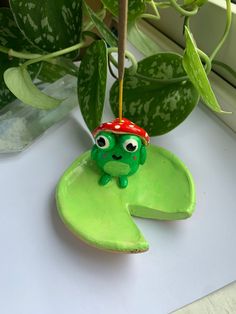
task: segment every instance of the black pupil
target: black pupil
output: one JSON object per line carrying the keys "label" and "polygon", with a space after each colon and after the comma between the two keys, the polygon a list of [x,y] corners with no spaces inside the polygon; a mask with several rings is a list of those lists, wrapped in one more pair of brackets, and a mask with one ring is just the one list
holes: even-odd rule
{"label": "black pupil", "polygon": [[135,150],[136,149],[136,145],[134,145],[131,143],[130,143],[126,145],[126,149],[131,152]]}
{"label": "black pupil", "polygon": [[105,139],[103,137],[99,137],[99,139],[97,141],[98,146],[100,147],[104,147],[106,144]]}

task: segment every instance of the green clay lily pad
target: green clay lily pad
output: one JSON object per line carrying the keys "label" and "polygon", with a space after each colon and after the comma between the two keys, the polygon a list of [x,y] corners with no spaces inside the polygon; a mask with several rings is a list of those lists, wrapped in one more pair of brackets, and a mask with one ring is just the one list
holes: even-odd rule
{"label": "green clay lily pad", "polygon": [[192,215],[195,205],[195,191],[192,176],[184,164],[170,152],[162,148],[151,145],[147,149],[147,159],[145,164],[141,166],[137,173],[129,177],[129,183],[127,189],[120,189],[117,185],[115,177],[110,183],[105,186],[101,186],[98,184],[101,174],[95,163],[90,156],[90,151],[86,152],[81,156],[69,167],[60,180],[57,189],[57,200],[58,210],[61,217],[66,226],[77,236],[89,244],[98,248],[117,252],[130,253],[136,253],[148,250],[149,246],[143,235],[134,222],[132,216],[162,220],[176,220],[188,218]]}

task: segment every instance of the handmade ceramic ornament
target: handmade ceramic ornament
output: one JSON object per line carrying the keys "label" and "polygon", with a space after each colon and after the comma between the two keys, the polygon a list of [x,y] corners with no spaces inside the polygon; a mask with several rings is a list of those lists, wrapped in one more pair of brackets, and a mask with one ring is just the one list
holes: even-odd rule
{"label": "handmade ceramic ornament", "polygon": [[118,62],[119,86],[119,117],[113,121],[102,124],[93,131],[95,143],[91,150],[86,152],[75,161],[62,176],[58,185],[56,197],[59,214],[67,227],[78,237],[91,245],[104,250],[127,253],[136,253],[148,250],[148,243],[132,218],[132,216],[163,220],[177,220],[191,217],[195,204],[195,191],[191,174],[182,162],[171,153],[164,149],[149,144],[149,137],[145,130],[136,125],[122,116],[122,102],[123,86],[125,39],[127,15],[127,0],[119,0],[119,39]]}
{"label": "handmade ceramic ornament", "polygon": [[149,143],[150,139],[146,131],[129,120],[125,118],[120,119],[118,118],[113,121],[102,124],[94,130],[93,135],[95,139],[95,144],[92,149],[91,154],[91,158],[95,160],[102,173],[99,183],[105,185],[114,177],[118,177],[118,184],[120,188],[126,188],[128,184],[128,176],[132,175],[137,172],[139,165],[143,165],[146,160],[146,147]]}
{"label": "handmade ceramic ornament", "polygon": [[[132,216],[162,220],[176,220],[188,218],[192,215],[195,205],[195,193],[193,180],[191,174],[183,163],[170,152],[160,147],[150,145],[146,147],[147,158],[145,162],[133,175],[129,176],[129,183],[127,187],[122,190],[114,179],[105,185],[98,184],[104,173],[102,167],[98,166],[97,161],[91,158],[91,151],[87,151],[74,162],[63,175],[58,185],[56,198],[59,213],[66,226],[78,237],[90,245],[105,250],[126,253],[136,253],[148,250],[149,245],[144,236],[135,223]],[[123,135],[118,135],[122,137],[115,139],[119,144]],[[103,133],[113,135],[113,133]],[[119,163],[119,161],[113,161]]]}

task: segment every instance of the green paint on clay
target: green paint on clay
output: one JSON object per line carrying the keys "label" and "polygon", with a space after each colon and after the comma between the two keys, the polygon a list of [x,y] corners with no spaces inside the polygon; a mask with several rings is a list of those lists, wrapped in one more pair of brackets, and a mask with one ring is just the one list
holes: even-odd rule
{"label": "green paint on clay", "polygon": [[110,173],[113,177],[114,176],[128,175],[128,174],[130,171],[130,166],[121,162],[115,161],[108,161],[104,166],[104,170],[106,173]]}
{"label": "green paint on clay", "polygon": [[125,252],[142,252],[148,250],[148,244],[141,232],[133,221],[131,215],[139,217],[166,220],[175,220],[188,218],[192,215],[195,204],[195,193],[193,180],[191,175],[183,163],[171,153],[162,148],[150,145],[147,149],[147,159],[144,165],[133,175],[129,179],[129,184],[126,189],[119,189],[114,178],[105,186],[98,185],[98,181],[101,176],[101,173],[96,164],[91,158],[91,152],[89,151],[80,156],[68,169],[61,178],[57,188],[57,202],[59,214],[66,225],[73,233],[86,242],[91,245],[106,250]]}
{"label": "green paint on clay", "polygon": [[[97,165],[103,172],[102,176],[107,175],[114,177],[119,177],[118,183],[121,188],[125,188],[128,184],[128,178],[121,178],[121,176],[129,176],[134,174],[139,168],[139,164],[144,164],[146,157],[146,149],[142,142],[140,137],[133,135],[128,134],[124,134],[120,135],[102,131],[103,132],[99,132],[95,139],[96,144],[93,147],[91,153],[91,158],[96,161]],[[107,184],[111,180],[100,179],[99,182],[103,185]]]}

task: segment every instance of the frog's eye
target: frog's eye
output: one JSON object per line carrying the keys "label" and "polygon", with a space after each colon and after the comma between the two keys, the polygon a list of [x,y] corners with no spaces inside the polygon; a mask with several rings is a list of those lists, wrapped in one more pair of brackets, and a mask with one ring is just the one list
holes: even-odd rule
{"label": "frog's eye", "polygon": [[109,144],[109,139],[106,137],[102,135],[101,135],[97,137],[96,140],[96,144],[99,148],[103,149],[107,149],[108,148],[110,143]]}
{"label": "frog's eye", "polygon": [[101,149],[105,150],[110,149],[114,146],[115,142],[114,144],[114,137],[110,134],[103,133],[103,134],[98,135],[95,140],[96,145]]}
{"label": "frog's eye", "polygon": [[134,139],[128,139],[124,141],[123,145],[124,149],[128,152],[136,152],[138,149],[138,141]]}

